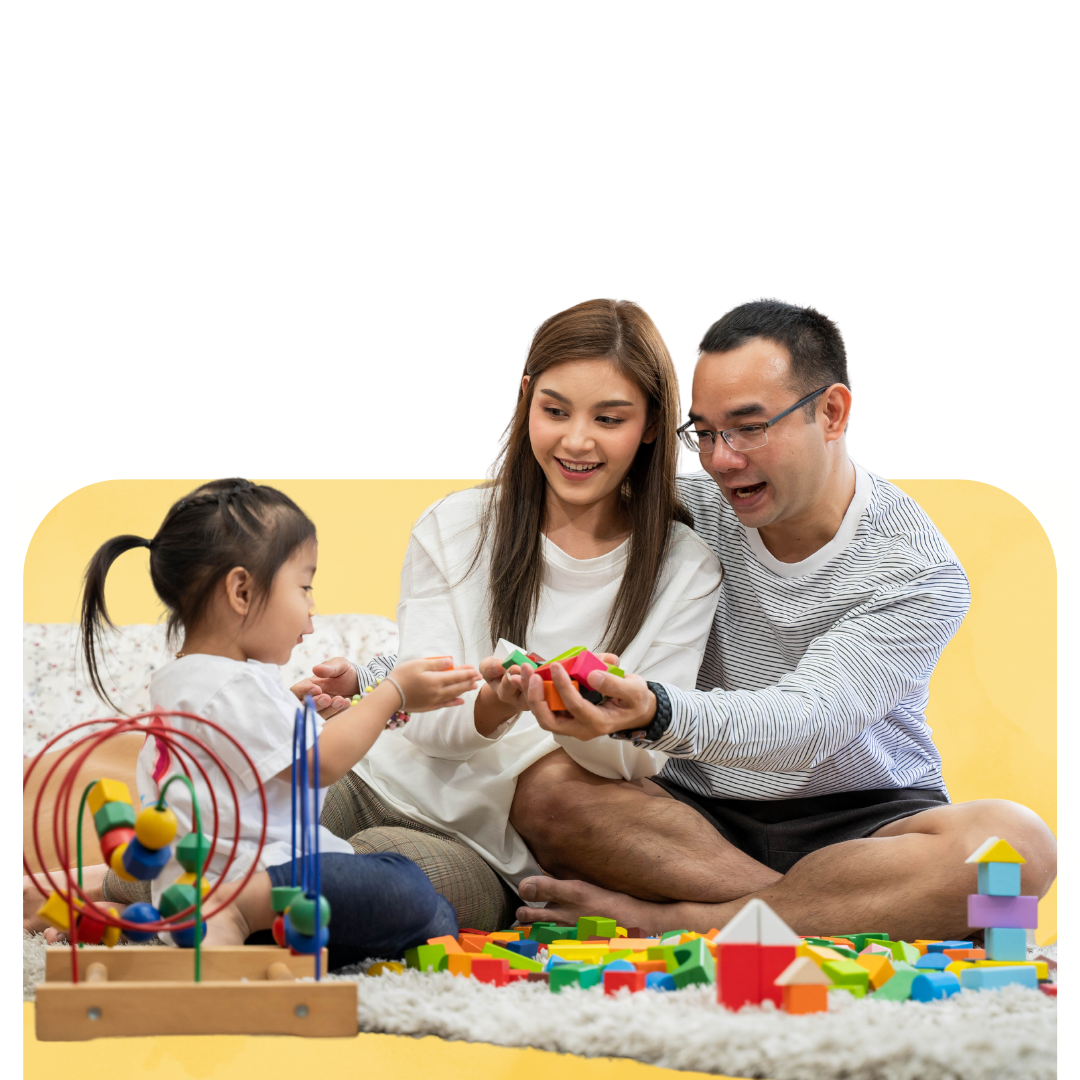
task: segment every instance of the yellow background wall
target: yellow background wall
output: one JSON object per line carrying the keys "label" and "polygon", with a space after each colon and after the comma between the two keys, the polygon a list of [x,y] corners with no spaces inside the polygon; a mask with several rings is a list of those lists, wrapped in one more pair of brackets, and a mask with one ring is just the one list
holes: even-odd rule
{"label": "yellow background wall", "polygon": [[[922,505],[955,550],[971,580],[972,603],[969,615],[944,653],[931,681],[928,717],[944,762],[944,775],[954,802],[993,797],[1013,799],[1034,809],[1056,833],[1056,571],[1050,543],[1034,516],[1017,500],[997,488],[971,481],[896,481]],[[314,519],[320,538],[320,566],[316,579],[316,603],[320,613],[367,612],[395,618],[400,568],[412,523],[424,508],[447,493],[473,485],[477,481],[309,480],[268,482],[293,498]],[[196,481],[114,481],[84,487],[58,504],[43,520],[29,545],[24,572],[24,621],[67,622],[75,620],[82,572],[94,551],[109,536],[130,532],[151,538],[170,504],[197,485]],[[139,548],[120,557],[110,574],[106,599],[116,624],[155,622],[162,611],[150,585],[147,550]],[[1056,885],[1040,904],[1040,944],[1056,939]]]}

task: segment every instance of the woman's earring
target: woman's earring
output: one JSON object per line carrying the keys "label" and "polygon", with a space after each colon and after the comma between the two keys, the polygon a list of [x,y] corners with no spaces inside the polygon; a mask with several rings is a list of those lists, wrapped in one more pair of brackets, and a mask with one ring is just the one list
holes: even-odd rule
{"label": "woman's earring", "polygon": [[629,501],[632,496],[632,487],[628,477],[627,476],[622,483],[620,490],[620,494],[623,500]]}

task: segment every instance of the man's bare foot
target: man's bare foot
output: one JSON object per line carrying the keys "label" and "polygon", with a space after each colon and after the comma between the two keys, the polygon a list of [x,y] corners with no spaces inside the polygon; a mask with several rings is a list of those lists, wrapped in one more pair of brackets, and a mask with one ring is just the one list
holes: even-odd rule
{"label": "man's bare foot", "polygon": [[643,901],[622,893],[614,892],[580,881],[541,876],[526,878],[520,883],[519,894],[524,901],[547,901],[547,906],[540,908],[524,906],[517,910],[517,920],[522,923],[553,921],[561,925],[575,925],[580,916],[601,916],[614,918],[619,925],[640,927],[650,933],[679,928],[672,923],[674,905]]}

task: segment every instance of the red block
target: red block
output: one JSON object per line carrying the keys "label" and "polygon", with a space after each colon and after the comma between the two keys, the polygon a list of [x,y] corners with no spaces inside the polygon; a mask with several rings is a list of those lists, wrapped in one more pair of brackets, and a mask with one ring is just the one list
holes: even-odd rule
{"label": "red block", "polygon": [[527,981],[530,972],[522,970],[508,970],[508,982],[511,983],[518,981]]}
{"label": "red block", "polygon": [[509,981],[509,961],[504,958],[485,958],[477,957],[472,961],[471,974],[480,981],[498,986],[506,986]]}
{"label": "red block", "polygon": [[107,924],[86,910],[84,910],[76,916],[76,926],[74,939],[81,943],[91,945],[101,945]]}
{"label": "red block", "polygon": [[719,1004],[736,1011],[746,1004],[758,1004],[761,1000],[761,983],[760,976],[761,966],[760,953],[763,946],[747,943],[720,943],[717,948],[717,994]]}
{"label": "red block", "polygon": [[646,987],[646,971],[635,970],[631,972],[625,971],[608,971],[604,973],[603,984],[605,995],[613,995],[621,988],[626,987],[632,992],[643,991]]}
{"label": "red block", "polygon": [[1038,988],[1044,995],[1056,998],[1057,996],[1057,985],[1046,982],[1038,983]]}
{"label": "red block", "polygon": [[760,988],[761,1000],[771,999],[778,1007],[782,1007],[783,999],[782,987],[774,986],[774,981],[796,957],[796,947],[792,945],[762,945],[760,949],[759,963],[760,967]]}
{"label": "red block", "polygon": [[116,849],[122,844],[128,843],[135,838],[135,832],[133,828],[118,826],[108,831],[98,839],[105,863],[111,863],[112,856]]}

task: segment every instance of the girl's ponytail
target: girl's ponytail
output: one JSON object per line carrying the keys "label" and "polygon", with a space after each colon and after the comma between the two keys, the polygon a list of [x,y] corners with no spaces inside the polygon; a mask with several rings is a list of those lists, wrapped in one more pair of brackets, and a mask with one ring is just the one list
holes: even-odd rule
{"label": "girl's ponytail", "polygon": [[117,557],[129,550],[139,547],[151,547],[151,541],[135,535],[121,535],[106,541],[96,552],[87,568],[82,600],[80,624],[83,652],[91,684],[100,697],[112,707],[116,707],[108,697],[100,674],[97,653],[106,625],[115,629],[106,607],[104,587],[108,571]]}

